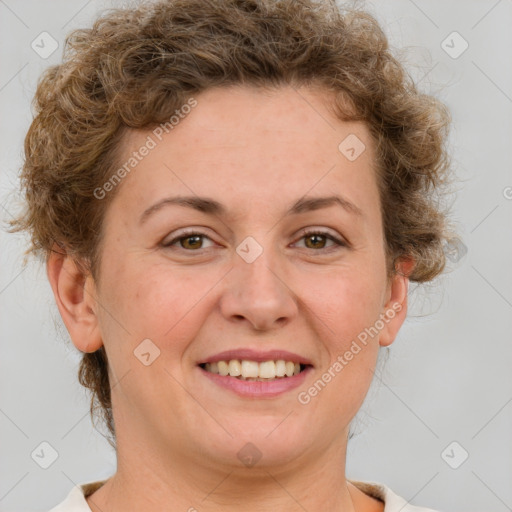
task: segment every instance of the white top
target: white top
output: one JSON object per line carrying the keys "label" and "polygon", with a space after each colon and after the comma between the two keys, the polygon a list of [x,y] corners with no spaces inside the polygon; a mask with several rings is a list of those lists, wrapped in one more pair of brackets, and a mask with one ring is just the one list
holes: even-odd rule
{"label": "white top", "polygon": [[[411,505],[404,499],[395,494],[385,485],[373,482],[365,482],[349,480],[356,487],[369,496],[379,499],[385,503],[384,512],[440,512],[429,508],[419,507]],[[65,500],[55,507],[48,512],[92,512],[85,498],[97,490],[106,480],[80,484],[72,488]]]}

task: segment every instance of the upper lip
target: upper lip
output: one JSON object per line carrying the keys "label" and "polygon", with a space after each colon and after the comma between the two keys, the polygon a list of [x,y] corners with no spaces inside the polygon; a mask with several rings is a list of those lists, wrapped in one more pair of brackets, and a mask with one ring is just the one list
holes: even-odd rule
{"label": "upper lip", "polygon": [[283,350],[278,350],[258,351],[251,349],[235,349],[221,352],[208,357],[198,363],[198,364],[211,363],[220,361],[241,360],[248,360],[258,362],[282,360],[289,361],[305,365],[312,365],[311,361],[308,359],[295,353]]}

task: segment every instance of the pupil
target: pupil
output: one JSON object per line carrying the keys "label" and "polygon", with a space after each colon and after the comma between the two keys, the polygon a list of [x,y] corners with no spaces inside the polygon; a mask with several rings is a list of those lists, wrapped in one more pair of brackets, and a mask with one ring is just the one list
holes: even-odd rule
{"label": "pupil", "polygon": [[[201,236],[199,235],[192,235],[194,236],[190,236],[184,239],[185,245],[187,245],[187,242],[190,240],[195,239],[196,243],[199,243],[200,246],[201,240]],[[194,242],[192,244],[194,247],[191,248],[195,248],[194,244]],[[187,248],[186,246],[185,248]]]}
{"label": "pupil", "polygon": [[321,244],[323,240],[320,240],[324,238],[323,235],[313,234],[315,235],[311,235],[307,238],[310,240],[316,240],[316,242],[313,242],[313,244],[316,248],[318,245],[317,243],[319,240]]}
{"label": "pupil", "polygon": [[[186,245],[192,245],[192,248],[197,248],[197,244],[201,245],[201,235],[192,235],[194,236],[189,236],[184,239],[185,246]],[[315,234],[313,235],[309,235],[307,238],[311,241],[313,246],[316,247],[323,242],[325,242],[324,237],[324,235]],[[195,240],[196,241],[191,244],[187,242],[191,240]]]}

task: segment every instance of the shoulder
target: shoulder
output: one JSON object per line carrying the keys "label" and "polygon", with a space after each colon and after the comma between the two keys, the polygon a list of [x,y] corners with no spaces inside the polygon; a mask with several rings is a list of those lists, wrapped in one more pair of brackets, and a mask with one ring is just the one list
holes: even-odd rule
{"label": "shoulder", "polygon": [[63,501],[49,511],[50,512],[92,512],[85,498],[94,492],[108,480],[101,480],[77,485],[70,490],[64,501]]}
{"label": "shoulder", "polygon": [[411,505],[408,501],[393,492],[390,488],[383,484],[375,482],[368,482],[349,480],[352,484],[367,495],[380,500],[384,502],[384,512],[441,512],[428,508]]}

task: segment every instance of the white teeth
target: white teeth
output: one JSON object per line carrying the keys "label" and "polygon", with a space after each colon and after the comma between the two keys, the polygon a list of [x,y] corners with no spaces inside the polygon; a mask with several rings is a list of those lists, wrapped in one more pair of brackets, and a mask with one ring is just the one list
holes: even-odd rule
{"label": "white teeth", "polygon": [[217,362],[219,373],[222,376],[227,376],[229,373],[229,367],[227,362],[225,361],[219,361]]}
{"label": "white teeth", "polygon": [[229,375],[232,376],[240,376],[242,373],[241,367],[241,363],[237,360],[230,360],[229,363]]}
{"label": "white teeth", "polygon": [[272,379],[276,377],[275,365],[274,361],[267,361],[265,362],[261,362],[259,365],[259,375],[257,375],[261,378],[272,378]]}
{"label": "white teeth", "polygon": [[227,361],[220,361],[212,363],[206,363],[204,367],[206,371],[219,374],[223,376],[229,375],[233,377],[238,377],[243,380],[266,380],[285,377],[291,377],[300,373],[300,364],[283,360],[258,362],[247,360],[231,360]]}
{"label": "white teeth", "polygon": [[241,365],[241,373],[242,377],[247,378],[251,378],[249,377],[255,378],[259,377],[259,363],[257,362],[252,361],[242,360]]}
{"label": "white teeth", "polygon": [[286,362],[283,360],[277,360],[275,366],[276,377],[284,377],[286,373]]}

